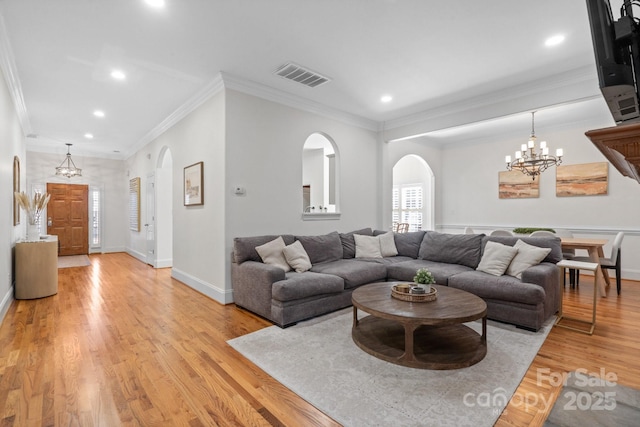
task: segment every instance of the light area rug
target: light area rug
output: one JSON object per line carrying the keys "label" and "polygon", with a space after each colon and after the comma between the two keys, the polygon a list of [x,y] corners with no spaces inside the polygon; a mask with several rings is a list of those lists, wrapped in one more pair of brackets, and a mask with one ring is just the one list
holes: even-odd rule
{"label": "light area rug", "polygon": [[[488,348],[486,357],[476,365],[463,369],[439,371],[408,368],[383,361],[366,353],[355,345],[351,338],[352,312],[350,308],[284,329],[274,326],[228,341],[231,346],[277,380],[326,414],[345,426],[492,426],[514,393],[553,325],[551,320],[538,332],[524,331],[509,325],[488,321],[487,338]],[[468,327],[481,332],[481,322],[469,322]]]}
{"label": "light area rug", "polygon": [[57,264],[58,264],[58,268],[66,268],[75,267],[90,266],[91,264],[89,257],[86,255],[72,255],[70,256],[59,256]]}

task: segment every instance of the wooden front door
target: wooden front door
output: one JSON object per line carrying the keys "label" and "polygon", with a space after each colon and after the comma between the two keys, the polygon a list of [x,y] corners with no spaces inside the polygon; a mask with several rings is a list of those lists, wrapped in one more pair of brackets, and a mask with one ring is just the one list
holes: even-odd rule
{"label": "wooden front door", "polygon": [[88,185],[59,184],[47,183],[47,192],[52,196],[47,206],[47,234],[58,236],[60,247],[59,256],[88,254]]}

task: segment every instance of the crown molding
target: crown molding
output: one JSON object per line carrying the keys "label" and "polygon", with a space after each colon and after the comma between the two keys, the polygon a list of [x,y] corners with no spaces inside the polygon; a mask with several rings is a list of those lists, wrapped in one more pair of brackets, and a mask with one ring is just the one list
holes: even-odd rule
{"label": "crown molding", "polygon": [[213,96],[222,91],[224,87],[221,75],[219,74],[193,96],[190,98],[145,135],[126,151],[124,157],[128,158],[140,150],[146,145],[156,139],[165,132]]}
{"label": "crown molding", "polygon": [[4,75],[7,86],[13,100],[15,109],[24,135],[28,135],[32,133],[32,128],[28,116],[26,105],[24,99],[22,90],[15,63],[14,55],[9,42],[8,35],[4,21],[4,17],[0,13],[0,67]]}
{"label": "crown molding", "polygon": [[224,72],[220,72],[225,88],[238,91],[270,101],[301,110],[316,114],[351,125],[374,131],[378,131],[379,125],[377,121],[369,119],[324,105],[320,103],[277,89]]}
{"label": "crown molding", "polygon": [[580,83],[594,81],[596,74],[593,65],[587,65],[548,77],[497,91],[480,95],[470,98],[426,109],[419,112],[380,123],[384,126],[379,131],[389,130],[452,115],[460,114],[466,111],[483,108],[513,101],[544,92],[552,91]]}

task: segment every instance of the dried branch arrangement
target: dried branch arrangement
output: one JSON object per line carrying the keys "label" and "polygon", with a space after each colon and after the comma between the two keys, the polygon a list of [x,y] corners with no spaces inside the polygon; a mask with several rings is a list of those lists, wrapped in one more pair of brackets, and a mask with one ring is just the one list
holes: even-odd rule
{"label": "dried branch arrangement", "polygon": [[31,200],[25,192],[15,192],[14,194],[19,205],[27,213],[30,225],[37,223],[50,198],[50,194],[36,192]]}

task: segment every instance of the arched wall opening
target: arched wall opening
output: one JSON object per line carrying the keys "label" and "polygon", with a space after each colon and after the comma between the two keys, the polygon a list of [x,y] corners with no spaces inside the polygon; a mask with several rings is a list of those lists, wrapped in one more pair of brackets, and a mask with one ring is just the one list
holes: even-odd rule
{"label": "arched wall opening", "polygon": [[154,266],[158,268],[172,267],[173,263],[173,160],[170,148],[164,145],[161,150],[158,157],[155,174],[155,183],[156,217],[155,221],[156,225],[155,241],[156,245],[156,261]]}
{"label": "arched wall opening", "polygon": [[303,147],[302,160],[302,213],[339,213],[339,153],[336,143],[327,135],[320,132],[315,132],[306,139]]}
{"label": "arched wall opening", "polygon": [[423,158],[414,154],[403,156],[393,167],[392,192],[392,229],[395,229],[398,223],[409,223],[409,231],[430,230],[435,229],[435,177],[431,168]]}

